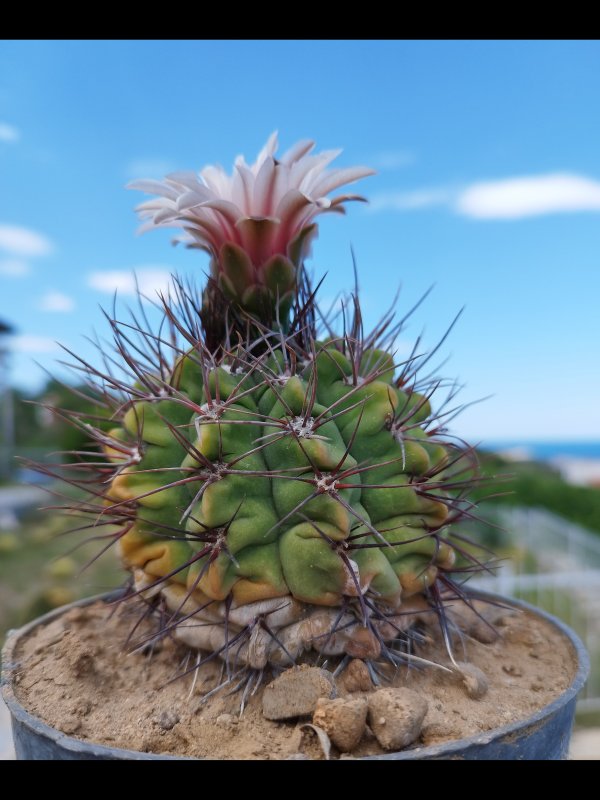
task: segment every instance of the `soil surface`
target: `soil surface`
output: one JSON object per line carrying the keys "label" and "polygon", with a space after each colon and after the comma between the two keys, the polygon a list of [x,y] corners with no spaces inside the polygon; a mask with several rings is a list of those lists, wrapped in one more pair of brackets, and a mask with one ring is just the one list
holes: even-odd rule
{"label": "soil surface", "polygon": [[[28,636],[16,654],[20,667],[16,675],[16,695],[26,708],[52,726],[78,738],[117,747],[150,752],[216,759],[262,759],[325,758],[315,729],[304,727],[312,715],[285,721],[266,720],[261,709],[264,684],[253,694],[247,692],[245,709],[240,715],[241,691],[231,694],[235,682],[207,696],[220,680],[221,664],[212,661],[183,677],[177,677],[184,670],[193,668],[196,655],[168,638],[146,652],[131,652],[126,642],[140,611],[129,606],[116,611],[100,603],[72,610]],[[572,681],[577,667],[569,641],[550,625],[528,613],[496,608],[480,603],[477,610],[493,620],[498,637],[467,618],[463,627],[471,633],[455,641],[455,659],[480,669],[488,680],[483,692],[469,690],[468,682],[438,668],[409,666],[398,669],[385,686],[409,688],[427,700],[427,710],[418,738],[409,747],[419,747],[470,736],[528,717],[557,697]],[[364,676],[364,663],[356,661],[337,677],[335,690],[339,697],[365,698],[375,690]],[[449,658],[434,627],[426,632],[427,641],[413,650],[417,655],[448,667]],[[349,756],[331,748],[331,758],[373,755],[385,753],[368,724],[363,737]],[[143,635],[143,624],[134,632],[137,642]]]}

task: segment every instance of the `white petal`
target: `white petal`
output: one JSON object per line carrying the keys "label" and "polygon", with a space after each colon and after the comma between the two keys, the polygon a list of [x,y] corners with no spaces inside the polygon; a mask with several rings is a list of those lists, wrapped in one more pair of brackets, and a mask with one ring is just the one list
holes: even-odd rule
{"label": "white petal", "polygon": [[218,250],[224,239],[221,227],[217,221],[203,220],[191,217],[184,220],[184,229],[197,238],[201,238]]}
{"label": "white petal", "polygon": [[235,166],[239,173],[243,183],[244,192],[243,193],[244,201],[242,208],[244,215],[249,216],[252,214],[252,210],[253,188],[255,179],[253,174],[247,164],[241,162]]}
{"label": "white petal", "polygon": [[198,188],[180,195],[177,202],[177,206],[179,210],[185,210],[201,204],[211,199],[215,199],[214,193],[210,192],[206,187],[200,186]]}
{"label": "white petal", "polygon": [[205,182],[208,188],[212,190],[215,194],[227,200],[231,200],[231,179],[224,171],[221,167],[209,165],[201,170],[201,175]]}
{"label": "white petal", "polygon": [[221,214],[234,226],[244,215],[239,207],[233,203],[224,199],[219,198],[215,198],[204,202],[202,205],[203,208],[208,208],[213,209]]}
{"label": "white petal", "polygon": [[297,189],[293,188],[287,192],[279,204],[276,210],[276,216],[280,221],[282,225],[287,225],[292,218],[308,206],[312,205],[312,201]]}
{"label": "white petal", "polygon": [[328,151],[312,156],[308,156],[291,166],[290,178],[291,183],[302,190],[304,189],[304,182],[309,174],[319,176],[330,163],[341,154],[342,149]]}
{"label": "white petal", "polygon": [[273,157],[269,156],[264,161],[257,174],[254,186],[252,202],[252,208],[248,210],[249,215],[258,215],[269,216],[273,211],[272,203],[276,169]]}
{"label": "white petal", "polygon": [[164,208],[156,213],[154,216],[154,223],[159,224],[170,220],[177,219],[178,215],[178,210],[169,208]]}
{"label": "white petal", "polygon": [[361,178],[374,174],[374,170],[364,167],[351,167],[347,168],[337,169],[322,177],[312,188],[311,195],[318,196],[323,196],[327,194],[331,191],[345,184],[353,182]]}
{"label": "white petal", "polygon": [[249,165],[246,163],[245,158],[243,155],[237,155],[234,161],[234,166],[235,168],[242,167],[249,169]]}
{"label": "white petal", "polygon": [[366,198],[362,195],[350,194],[344,195],[339,195],[331,200],[330,207],[333,208],[338,206],[343,203],[351,201],[368,202]]}
{"label": "white petal", "polygon": [[308,221],[319,211],[315,207],[313,202],[303,194],[296,189],[291,189],[285,196],[280,203],[277,210],[277,215],[280,220],[280,224],[276,244],[276,248],[277,252],[284,252],[287,248],[288,243],[296,236],[304,220]]}
{"label": "white petal", "polygon": [[153,211],[165,208],[171,208],[175,210],[177,209],[177,204],[171,199],[160,197],[156,197],[144,202],[135,207],[136,212],[140,213],[148,211]]}
{"label": "white petal", "polygon": [[184,229],[192,240],[198,243],[204,248],[208,249],[214,253],[218,249],[218,244],[216,247],[213,238],[208,236],[202,231],[195,229],[190,226],[186,226]]}
{"label": "white petal", "polygon": [[126,188],[142,191],[151,194],[157,194],[175,200],[179,193],[174,188],[156,180],[148,179],[143,179],[130,182]]}
{"label": "white petal", "polygon": [[136,235],[140,235],[156,228],[156,227],[160,227],[155,224],[153,220],[145,222],[136,229]]}
{"label": "white petal", "polygon": [[274,131],[269,137],[265,145],[259,153],[255,162],[251,168],[251,170],[255,176],[265,160],[268,156],[273,156],[277,149],[278,145],[278,132]]}
{"label": "white petal", "polygon": [[291,188],[295,188],[290,182],[290,170],[288,166],[280,163],[275,165],[275,170],[273,182],[273,189],[271,201],[271,213],[276,213],[276,209],[283,198]]}
{"label": "white petal", "polygon": [[281,163],[287,164],[291,164],[300,160],[315,148],[315,142],[311,140],[301,140],[294,145],[279,159]]}
{"label": "white petal", "polygon": [[171,183],[177,184],[181,186],[186,187],[192,190],[196,190],[198,186],[203,186],[198,175],[191,171],[180,171],[174,172],[168,174],[165,179]]}

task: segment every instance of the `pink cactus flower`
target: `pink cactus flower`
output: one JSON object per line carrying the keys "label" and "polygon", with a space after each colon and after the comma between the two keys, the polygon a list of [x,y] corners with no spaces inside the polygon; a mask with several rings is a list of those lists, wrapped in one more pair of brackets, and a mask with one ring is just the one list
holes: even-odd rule
{"label": "pink cactus flower", "polygon": [[274,299],[281,304],[292,295],[300,266],[310,251],[310,244],[316,233],[315,217],[324,212],[344,213],[344,202],[365,199],[359,195],[343,194],[330,199],[327,195],[342,186],[374,173],[367,167],[355,167],[327,170],[328,166],[342,151],[334,150],[311,155],[316,143],[309,140],[298,142],[279,159],[274,156],[278,146],[277,134],[272,133],[253,165],[248,165],[243,156],[237,156],[231,177],[220,166],[206,166],[199,172],[177,172],[169,174],[163,181],[136,180],[128,187],[157,195],[136,208],[144,222],[141,231],[157,227],[183,228],[184,234],[177,239],[208,252],[211,257],[211,275],[225,295],[250,311],[258,312],[267,302],[272,308]]}

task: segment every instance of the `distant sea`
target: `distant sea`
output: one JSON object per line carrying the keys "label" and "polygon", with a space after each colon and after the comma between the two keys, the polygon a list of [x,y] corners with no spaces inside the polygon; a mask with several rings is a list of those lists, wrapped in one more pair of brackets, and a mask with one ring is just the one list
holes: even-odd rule
{"label": "distant sea", "polygon": [[500,442],[494,441],[483,441],[482,448],[496,452],[512,450],[525,454],[533,460],[545,461],[560,457],[587,459],[600,459],[600,441],[543,441],[509,440]]}

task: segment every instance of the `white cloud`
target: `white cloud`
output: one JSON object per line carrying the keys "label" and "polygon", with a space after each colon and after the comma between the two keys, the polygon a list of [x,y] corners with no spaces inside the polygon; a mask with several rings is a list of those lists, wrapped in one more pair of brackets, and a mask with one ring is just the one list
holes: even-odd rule
{"label": "white cloud", "polygon": [[15,352],[40,354],[43,353],[51,353],[56,351],[60,348],[52,339],[42,336],[27,334],[21,334],[11,338],[11,347]]}
{"label": "white cloud", "polygon": [[53,246],[49,239],[42,234],[25,227],[7,224],[0,224],[0,250],[4,250],[14,255],[28,257],[43,256],[48,254],[53,251]]}
{"label": "white cloud", "polygon": [[57,291],[49,291],[40,299],[39,307],[42,311],[63,313],[72,311],[75,307],[75,301],[69,296]]}
{"label": "white cloud", "polygon": [[0,275],[19,278],[28,275],[31,271],[30,265],[25,261],[18,259],[5,259],[0,261]]}
{"label": "white cloud", "polygon": [[0,122],[0,142],[9,143],[16,143],[20,138],[20,131],[14,126],[4,122]]}
{"label": "white cloud", "polygon": [[392,150],[388,151],[383,151],[376,154],[368,160],[368,163],[377,169],[386,170],[390,170],[399,169],[410,165],[414,163],[416,159],[415,154],[405,150]]}
{"label": "white cloud", "polygon": [[93,289],[111,294],[115,292],[124,295],[136,295],[136,280],[141,293],[153,299],[158,291],[166,291],[170,284],[171,269],[158,266],[147,266],[132,270],[118,270],[96,271],[88,275],[87,283]]}
{"label": "white cloud", "polygon": [[133,179],[147,178],[158,179],[164,178],[169,173],[175,171],[176,167],[170,160],[161,158],[153,158],[140,158],[134,159],[128,163],[125,171],[128,178]]}
{"label": "white cloud", "polygon": [[480,219],[511,219],[555,213],[563,213],[583,211],[600,211],[600,182],[586,177],[568,173],[553,173],[544,175],[515,177],[507,179],[473,184],[462,191],[455,200],[454,208],[459,214]]}
{"label": "white cloud", "polygon": [[384,211],[391,210],[402,211],[417,210],[430,207],[444,205],[448,204],[452,197],[452,192],[449,188],[440,187],[436,188],[429,188],[408,192],[385,192],[377,193],[370,198],[369,207],[371,211]]}
{"label": "white cloud", "polygon": [[600,181],[570,173],[550,173],[539,175],[528,175],[484,182],[478,182],[462,187],[447,187],[425,188],[407,192],[381,192],[373,196],[369,205],[371,211],[410,211],[442,206],[460,215],[477,219],[516,219],[549,214],[600,211]]}

